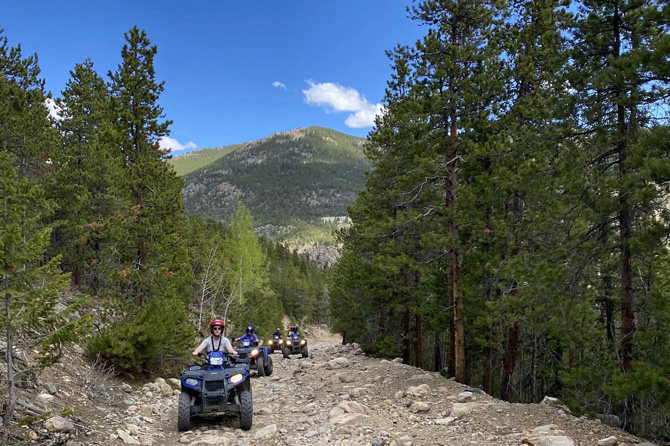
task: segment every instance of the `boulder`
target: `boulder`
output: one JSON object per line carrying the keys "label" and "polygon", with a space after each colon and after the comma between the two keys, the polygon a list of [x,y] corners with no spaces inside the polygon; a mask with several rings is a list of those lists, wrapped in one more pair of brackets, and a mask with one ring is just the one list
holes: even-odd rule
{"label": "boulder", "polygon": [[409,387],[404,393],[408,396],[415,397],[420,397],[428,394],[431,390],[429,385],[427,384],[421,384],[423,385]]}
{"label": "boulder", "polygon": [[117,429],[117,433],[118,437],[122,439],[124,443],[129,444],[140,444],[140,443],[137,439],[132,436],[127,432],[126,431],[121,429]]}
{"label": "boulder", "polygon": [[598,446],[612,446],[616,445],[618,440],[616,436],[610,436],[605,438],[598,441]]}
{"label": "boulder", "polygon": [[410,406],[410,410],[415,413],[421,413],[430,411],[430,405],[426,403],[422,402],[415,402]]}
{"label": "boulder", "polygon": [[335,425],[346,425],[360,418],[365,418],[368,416],[361,413],[346,413],[331,419],[331,423]]}
{"label": "boulder", "polygon": [[44,387],[47,392],[53,395],[54,395],[58,394],[58,390],[56,386],[54,384],[50,383],[46,382],[48,383],[44,383]]}
{"label": "boulder", "polygon": [[347,413],[357,413],[364,414],[368,412],[368,408],[360,403],[353,401],[344,401],[337,406]]}
{"label": "boulder", "polygon": [[458,394],[458,400],[460,403],[469,402],[473,400],[473,393],[468,391],[466,391]]}
{"label": "boulder", "polygon": [[539,439],[535,445],[538,446],[576,446],[573,440],[566,436],[546,436]]}
{"label": "boulder", "polygon": [[254,439],[257,440],[263,439],[267,439],[277,434],[278,430],[277,431],[277,426],[276,424],[272,424],[259,429],[254,435]]}
{"label": "boulder", "polygon": [[336,376],[340,382],[347,383],[351,383],[355,381],[355,376],[351,373],[340,373]]}
{"label": "boulder", "polygon": [[37,396],[37,401],[43,405],[48,406],[54,400],[54,396],[52,394],[46,393],[42,393]]}
{"label": "boulder", "polygon": [[452,417],[448,417],[444,418],[435,419],[433,424],[443,425],[447,426],[452,425],[455,421],[456,420]]}
{"label": "boulder", "polygon": [[348,366],[349,364],[349,359],[348,359],[344,357],[338,357],[327,362],[327,368],[334,369],[340,369]]}
{"label": "boulder", "polygon": [[468,414],[481,408],[479,404],[470,402],[472,403],[453,403],[452,408],[450,415],[452,417],[462,417]]}
{"label": "boulder", "polygon": [[59,416],[52,416],[45,421],[45,427],[48,431],[53,432],[70,432],[75,429],[73,423],[66,419]]}
{"label": "boulder", "polygon": [[620,427],[621,423],[620,424],[620,419],[618,416],[611,414],[598,414],[597,413],[596,418],[600,420],[602,424],[608,425],[614,427]]}

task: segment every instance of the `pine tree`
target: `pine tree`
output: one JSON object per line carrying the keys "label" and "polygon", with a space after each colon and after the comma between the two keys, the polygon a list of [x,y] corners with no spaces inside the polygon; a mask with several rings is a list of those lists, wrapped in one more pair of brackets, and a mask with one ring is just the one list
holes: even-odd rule
{"label": "pine tree", "polygon": [[[16,401],[15,387],[20,374],[15,372],[18,367],[14,360],[14,350],[39,347],[36,369],[40,370],[58,360],[60,356],[62,343],[74,340],[80,335],[90,318],[85,317],[76,322],[67,322],[66,317],[77,307],[71,306],[63,310],[57,310],[59,292],[69,285],[69,275],[61,273],[58,268],[60,257],[45,258],[44,254],[49,244],[50,228],[43,225],[42,220],[51,210],[51,205],[45,200],[43,191],[28,179],[19,177],[15,155],[0,151],[0,221],[4,222],[0,229],[0,278],[3,306],[0,326],[6,342],[6,352],[8,395],[4,407],[4,425],[8,428],[11,422]],[[39,340],[25,341],[32,339],[34,331],[41,333]]]}
{"label": "pine tree", "polygon": [[123,158],[110,138],[112,119],[110,112],[111,102],[106,83],[95,71],[90,60],[76,65],[61,97],[55,101],[60,113],[60,118],[56,123],[62,135],[63,148],[54,158],[55,173],[50,180],[49,193],[59,204],[55,217],[56,227],[52,235],[54,251],[63,255],[62,268],[73,273],[73,283],[88,286],[95,291],[103,287],[105,278],[101,266],[106,264],[102,254],[110,238],[105,229],[114,222],[110,218],[122,206],[115,185],[120,179]]}
{"label": "pine tree", "polygon": [[125,36],[127,41],[122,50],[123,60],[115,73],[110,72],[113,121],[110,136],[117,147],[123,161],[122,174],[115,178],[114,190],[118,192],[123,208],[114,211],[105,232],[113,242],[103,254],[107,259],[111,283],[115,286],[109,291],[116,299],[112,304],[116,324],[98,334],[89,344],[89,351],[125,368],[140,369],[149,376],[155,366],[166,368],[185,354],[192,340],[188,309],[191,303],[193,278],[188,249],[179,230],[187,225],[180,194],[183,183],[165,161],[166,151],[160,150],[159,139],[167,134],[171,121],[163,120],[163,111],[157,102],[164,85],[155,81],[154,57],[158,49],[151,44],[144,31],[134,27]]}
{"label": "pine tree", "polygon": [[[648,216],[662,209],[661,191],[667,186],[668,176],[662,175],[647,176],[647,166],[662,160],[653,158],[661,154],[647,144],[651,135],[659,135],[653,128],[660,122],[667,125],[667,115],[663,108],[668,86],[668,49],[665,25],[669,11],[662,2],[641,2],[624,0],[608,1],[583,1],[576,30],[575,65],[581,68],[571,81],[579,93],[581,123],[584,133],[589,135],[588,144],[591,155],[586,172],[589,183],[590,206],[597,214],[601,240],[617,252],[618,273],[603,262],[604,275],[613,278],[608,286],[614,287],[614,277],[619,292],[620,318],[619,346],[616,352],[621,372],[634,374],[636,361],[642,359],[636,350],[636,334],[638,330],[639,291],[649,287],[640,271],[646,269],[643,265],[655,262],[649,255],[665,236],[663,231],[657,231]],[[634,402],[629,394],[623,409],[624,423],[630,423]],[[608,336],[612,339],[613,314],[609,296],[605,302],[608,306]],[[615,291],[607,289],[608,296]]]}
{"label": "pine tree", "polygon": [[125,179],[129,192],[128,198],[133,204],[123,211],[120,220],[127,232],[122,236],[131,243],[124,254],[125,268],[121,274],[125,277],[126,291],[142,306],[149,298],[153,272],[161,265],[160,260],[154,266],[150,265],[152,260],[157,261],[169,249],[168,240],[176,231],[176,217],[183,213],[180,193],[182,181],[165,161],[166,152],[159,148],[159,139],[167,134],[171,121],[164,119],[163,110],[157,102],[164,88],[164,83],[155,81],[154,59],[158,48],[151,44],[145,32],[135,27],[125,34],[127,42],[121,51],[123,60],[115,73],[109,73],[117,120],[115,124],[119,134],[119,147],[125,161]]}
{"label": "pine tree", "polygon": [[52,126],[46,102],[50,96],[45,89],[45,81],[39,78],[40,72],[37,54],[23,58],[21,46],[9,47],[8,41],[0,28],[0,150],[13,153],[21,175],[29,175],[34,178],[41,178],[50,171],[50,160],[58,150],[58,134]]}

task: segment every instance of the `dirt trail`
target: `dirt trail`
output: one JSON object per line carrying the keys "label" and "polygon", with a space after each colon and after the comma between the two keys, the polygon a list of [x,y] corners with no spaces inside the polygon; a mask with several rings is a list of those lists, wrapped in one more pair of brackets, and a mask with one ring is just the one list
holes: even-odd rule
{"label": "dirt trail", "polygon": [[[326,445],[346,446],[363,445],[383,446],[452,445],[566,445],[589,446],[601,444],[635,445],[644,444],[642,440],[600,422],[566,414],[560,407],[542,404],[512,404],[501,402],[476,389],[471,389],[435,374],[396,362],[368,357],[355,345],[340,346],[337,338],[318,332],[307,337],[310,347],[310,357],[306,359],[296,355],[284,360],[279,352],[272,355],[274,368],[272,377],[252,377],[254,416],[252,430],[239,430],[237,420],[225,416],[196,420],[188,433],[178,433],[176,411],[178,392],[174,387],[175,383],[158,381],[135,389],[123,386],[124,395],[108,405],[101,403],[79,416],[78,436],[68,441],[69,446],[85,444],[123,445],[132,444],[177,446],[236,445]],[[601,442],[609,437],[617,437],[607,442]]]}

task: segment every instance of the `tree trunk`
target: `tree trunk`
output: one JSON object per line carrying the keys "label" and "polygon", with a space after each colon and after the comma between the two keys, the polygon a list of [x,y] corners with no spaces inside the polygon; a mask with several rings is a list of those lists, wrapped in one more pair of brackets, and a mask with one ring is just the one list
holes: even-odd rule
{"label": "tree trunk", "polygon": [[418,313],[415,317],[416,340],[415,343],[415,366],[419,368],[423,368],[423,363],[422,340],[422,316]]}
{"label": "tree trunk", "polygon": [[[454,364],[454,373],[456,380],[461,383],[466,383],[465,334],[464,329],[463,306],[462,300],[458,290],[458,286],[460,279],[460,252],[458,246],[459,237],[456,219],[458,179],[458,160],[456,148],[458,140],[457,135],[458,129],[456,111],[452,109],[449,118],[450,125],[449,132],[449,148],[446,154],[447,174],[445,178],[445,204],[447,212],[446,231],[451,241],[448,247],[447,264],[447,287],[448,301],[453,308]],[[454,80],[452,76],[449,83],[450,93],[455,96]],[[453,39],[457,39],[454,34]]]}
{"label": "tree trunk", "polygon": [[513,387],[511,382],[511,378],[514,371],[518,354],[519,325],[516,320],[508,332],[508,342],[506,350],[500,393],[502,400],[509,401],[512,394]]}
{"label": "tree trunk", "polygon": [[[624,190],[619,190],[619,218],[621,286],[621,342],[620,349],[621,367],[624,372],[630,372],[632,368],[633,354],[633,340],[637,327],[635,304],[635,297],[633,287],[632,254],[629,244],[632,233],[632,214],[628,200],[628,193]],[[617,146],[619,158],[619,184],[622,189],[627,175],[627,131],[625,109],[623,102],[624,98],[623,86],[617,85],[615,91],[617,103]],[[615,3],[613,34],[615,38],[615,58],[620,59],[621,43],[621,31],[619,4]],[[631,127],[636,126],[633,122]]]}
{"label": "tree trunk", "polygon": [[[493,349],[489,346],[487,346],[484,351],[485,352],[484,363],[484,380],[483,384],[485,393],[492,396],[493,386],[493,366],[492,368],[493,360]],[[490,333],[488,329],[485,338],[487,344],[490,343]]]}
{"label": "tree trunk", "polygon": [[410,339],[409,335],[410,327],[410,315],[409,310],[406,310],[403,317],[403,363],[410,365]]}
{"label": "tree trunk", "polygon": [[442,367],[442,357],[439,340],[439,336],[437,332],[435,334],[435,347],[434,356],[435,366],[434,371],[436,372],[440,372]]}
{"label": "tree trunk", "polygon": [[8,398],[5,406],[4,421],[5,436],[8,432],[10,423],[12,419],[14,410],[16,403],[15,382],[15,378],[13,362],[13,346],[12,331],[10,321],[12,320],[11,303],[9,292],[9,280],[7,276],[5,276],[3,282],[5,296],[7,324],[6,332],[7,342],[6,354],[7,372]]}

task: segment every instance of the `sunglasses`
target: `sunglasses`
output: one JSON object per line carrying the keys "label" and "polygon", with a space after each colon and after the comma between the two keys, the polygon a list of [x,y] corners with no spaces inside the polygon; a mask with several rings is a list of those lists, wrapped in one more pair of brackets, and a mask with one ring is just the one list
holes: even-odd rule
{"label": "sunglasses", "polygon": [[214,328],[213,326],[213,330],[217,331],[221,331],[222,329],[222,327],[215,326]]}

